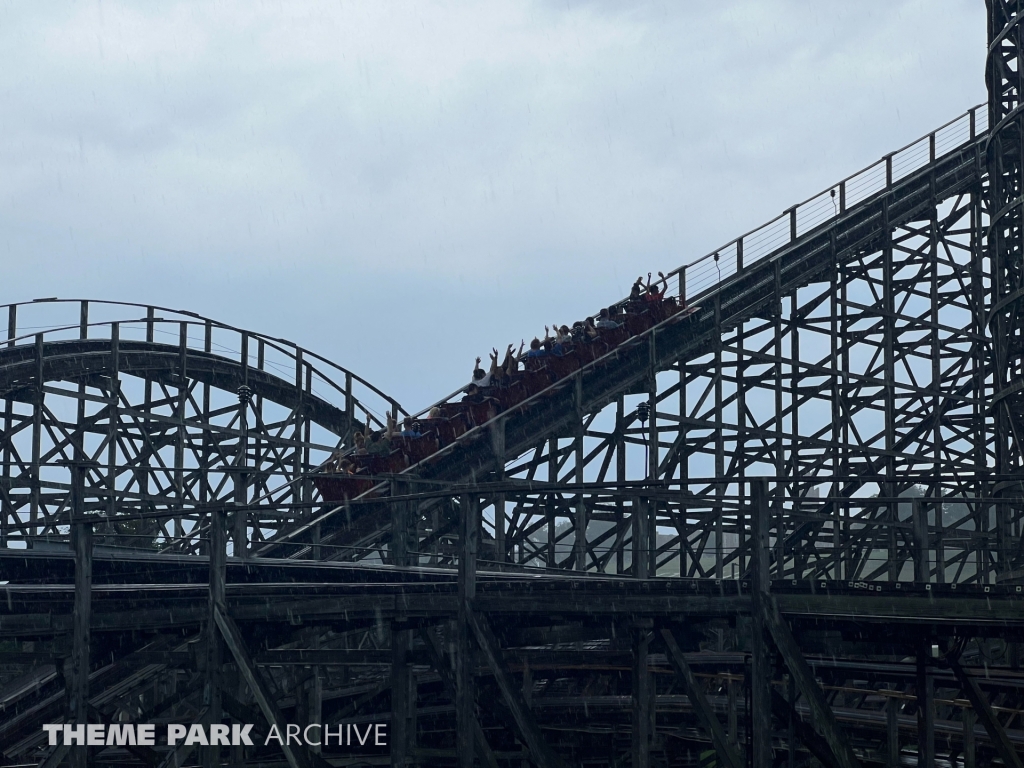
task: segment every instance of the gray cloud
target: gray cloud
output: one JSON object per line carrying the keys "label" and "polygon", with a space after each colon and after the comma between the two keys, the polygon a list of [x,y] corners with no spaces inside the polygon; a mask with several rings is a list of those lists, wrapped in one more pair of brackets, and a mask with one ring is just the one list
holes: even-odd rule
{"label": "gray cloud", "polygon": [[337,359],[413,405],[421,404],[457,386],[474,354],[614,301],[635,274],[695,258],[983,100],[984,8],[967,0],[844,3],[761,0],[730,3],[187,3],[15,4],[0,7],[0,244],[6,301],[55,294],[161,301],[292,338]]}

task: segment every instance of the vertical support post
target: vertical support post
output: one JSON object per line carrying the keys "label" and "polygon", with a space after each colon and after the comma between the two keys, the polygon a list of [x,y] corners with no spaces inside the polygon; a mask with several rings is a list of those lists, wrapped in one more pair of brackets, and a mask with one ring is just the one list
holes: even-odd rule
{"label": "vertical support post", "polygon": [[[503,491],[495,495],[494,508],[494,534],[496,555],[495,559],[500,563],[505,563],[508,559],[506,539],[506,518],[505,514],[506,502],[506,496]],[[506,480],[505,471],[506,455],[505,442],[505,418],[498,418],[491,425],[492,446],[495,456],[497,480],[502,481]]]}
{"label": "vertical support post", "polygon": [[927,583],[929,579],[928,544],[928,528],[927,513],[919,499],[915,498],[912,502],[912,534],[914,549],[914,577],[916,583]]}
{"label": "vertical support post", "polygon": [[[34,539],[38,532],[37,524],[39,515],[41,496],[41,469],[42,421],[45,400],[44,385],[44,339],[43,334],[36,334],[35,339],[36,399],[33,405],[32,451],[32,463],[29,536]],[[30,548],[34,543],[30,540],[27,544]]]}
{"label": "vertical support post", "polygon": [[631,520],[632,524],[632,557],[633,575],[639,579],[645,579],[650,577],[649,564],[650,560],[649,545],[649,517],[645,500],[637,496],[632,498]]}
{"label": "vertical support post", "polygon": [[403,495],[407,489],[405,484],[397,480],[391,480],[391,491],[392,499],[389,503],[391,514],[391,539],[389,548],[391,564],[397,566],[408,566],[409,510],[410,502],[405,500],[393,500],[397,497]]}
{"label": "vertical support post", "polygon": [[189,388],[187,382],[188,322],[181,322],[179,326],[179,334],[177,374],[177,402],[175,407],[176,439],[174,450],[174,490],[179,512],[175,519],[175,536],[181,536],[182,514],[185,500],[184,479],[185,448],[187,444],[186,413],[188,405]]}
{"label": "vertical support post", "polygon": [[890,696],[886,702],[886,710],[887,760],[886,765],[890,768],[899,768],[900,749],[899,732],[899,714],[900,704],[897,698]]}
{"label": "vertical support post", "polygon": [[916,672],[918,735],[918,759],[917,764],[919,768],[935,768],[934,693],[934,679],[929,660],[931,648],[927,639],[921,639],[918,643],[916,658],[917,666]]}
{"label": "vertical support post", "polygon": [[391,681],[391,728],[390,741],[391,767],[396,768],[404,768],[410,765],[412,760],[410,751],[412,736],[410,729],[415,694],[413,685],[414,679],[408,660],[408,654],[412,633],[398,622],[393,622],[391,628],[392,658]]}
{"label": "vertical support post", "polygon": [[752,533],[753,566],[752,575],[753,626],[751,652],[751,676],[752,758],[754,766],[769,766],[773,764],[771,706],[771,674],[762,605],[768,597],[770,589],[769,570],[769,506],[767,480],[763,478],[751,479]]}
{"label": "vertical support post", "polygon": [[[83,467],[77,463],[72,465],[72,520],[71,531],[75,562],[75,590],[72,622],[73,626],[71,672],[69,681],[68,716],[71,724],[82,725],[88,723],[88,710],[90,651],[91,595],[93,543],[93,525],[85,518],[84,509]],[[87,752],[82,747],[70,751],[70,763],[73,768],[86,768]]]}
{"label": "vertical support post", "polygon": [[[721,333],[714,333],[713,337],[714,351],[714,397],[715,471],[714,478],[725,478],[725,445],[724,414],[725,408],[724,397],[723,342]],[[719,580],[724,579],[724,537],[723,510],[720,501],[725,492],[725,484],[717,483],[715,489],[716,498],[720,503],[713,509],[714,521],[715,553],[715,578]],[[721,295],[716,294],[714,302],[714,322],[716,328],[721,328]]]}
{"label": "vertical support post", "polygon": [[[574,428],[575,432],[574,441],[574,480],[577,485],[582,485],[584,478],[583,470],[584,458],[584,425],[583,420],[585,415],[582,400],[582,372],[577,372],[575,379],[574,396],[575,413]],[[576,499],[574,549],[574,570],[585,572],[587,568],[587,538],[588,518],[584,494],[578,493]]]}
{"label": "vertical support post", "polygon": [[[5,488],[10,488],[9,479],[11,475],[12,447],[13,399],[7,396],[4,400],[3,445],[1,455],[3,484]],[[15,508],[10,503],[8,494],[3,492],[0,496],[0,548],[7,548],[8,522],[13,516]],[[17,319],[17,305],[13,304],[9,306],[7,334],[9,340],[8,346],[14,346],[14,340],[17,335],[16,325]]]}
{"label": "vertical support post", "polygon": [[346,426],[342,445],[347,447],[352,445],[352,440],[355,429],[355,402],[353,396],[353,377],[351,372],[346,371],[345,376],[345,420]]}
{"label": "vertical support post", "polygon": [[[117,439],[119,426],[120,384],[119,323],[112,323],[110,333],[110,352],[109,371],[110,383],[107,426],[107,487],[108,499],[107,514],[114,515],[117,509],[116,478],[117,473],[116,464],[118,445]],[[175,521],[175,536],[182,536],[180,517]]]}
{"label": "vertical support post", "polygon": [[247,533],[248,473],[249,446],[248,435],[248,412],[252,393],[248,386],[249,358],[248,346],[249,338],[245,331],[241,335],[241,347],[240,358],[242,373],[242,382],[237,391],[239,406],[239,433],[238,454],[236,458],[235,493],[234,499],[236,508],[233,520],[232,533],[233,552],[236,557],[245,557],[248,549]]}
{"label": "vertical support post", "polygon": [[797,691],[794,677],[791,673],[788,677],[787,694],[787,698],[789,705],[787,724],[787,768],[796,768],[796,763],[797,746],[796,743],[796,707]]}
{"label": "vertical support post", "polygon": [[648,665],[648,660],[652,633],[648,626],[642,625],[634,628],[632,690],[632,738],[631,743],[633,768],[650,768],[651,764],[650,754],[651,740],[653,733],[653,681]]}
{"label": "vertical support post", "polygon": [[[204,699],[207,708],[203,724],[207,726],[220,723],[222,719],[221,685],[222,643],[216,620],[216,612],[225,610],[227,518],[223,508],[219,507],[210,514],[209,582],[208,591],[208,617],[206,643],[206,659]],[[203,768],[220,768],[220,747],[210,746],[202,749]]]}
{"label": "vertical support post", "polygon": [[458,579],[458,617],[456,629],[456,704],[457,753],[459,768],[473,768],[474,761],[475,703],[473,651],[471,643],[470,615],[475,594],[476,564],[479,530],[478,499],[471,494],[464,494],[461,499],[460,549]]}
{"label": "vertical support post", "polygon": [[792,242],[797,239],[797,207],[795,206],[788,210],[789,217],[790,233],[790,241]]}
{"label": "vertical support post", "polygon": [[[323,701],[323,682],[322,667],[314,664],[311,668],[311,676],[308,689],[308,723],[322,723]],[[313,630],[313,648],[318,650],[321,644],[320,631]],[[310,745],[309,750],[316,754],[322,753],[322,745]]]}
{"label": "vertical support post", "polygon": [[977,718],[972,707],[964,707],[962,715],[963,751],[963,768],[977,768],[976,755],[976,746],[974,730]]}
{"label": "vertical support post", "polygon": [[[617,483],[624,483],[626,479],[625,430],[626,426],[624,408],[624,397],[620,393],[616,400],[616,420],[615,443],[616,477]],[[616,538],[616,573],[621,575],[625,570],[625,532]],[[624,525],[624,513],[622,496],[616,495],[616,524],[621,532]]]}
{"label": "vertical support post", "polygon": [[739,682],[731,674],[727,683],[728,717],[727,728],[728,740],[731,745],[738,746],[738,694]]}
{"label": "vertical support post", "polygon": [[[556,507],[554,495],[549,495],[547,510],[547,532],[546,567],[553,568],[557,566],[556,545],[556,530],[555,517]],[[549,483],[557,483],[557,473],[558,463],[557,459],[558,449],[558,440],[555,436],[548,439],[548,457],[547,478]]]}

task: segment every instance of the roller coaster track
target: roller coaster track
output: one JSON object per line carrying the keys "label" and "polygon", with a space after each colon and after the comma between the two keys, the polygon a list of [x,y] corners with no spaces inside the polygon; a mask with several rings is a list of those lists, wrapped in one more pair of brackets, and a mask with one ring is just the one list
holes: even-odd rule
{"label": "roller coaster track", "polygon": [[[815,758],[823,765],[935,765],[937,743],[951,766],[968,753],[981,764],[1021,765],[1022,507],[1014,479],[993,471],[993,410],[1013,398],[1007,380],[997,384],[986,334],[993,287],[985,266],[989,136],[984,111],[977,108],[670,275],[670,291],[687,307],[492,418],[343,505],[316,496],[313,483],[363,423],[382,428],[384,411],[406,414],[394,400],[350,372],[288,342],[166,308],[84,301],[8,304],[8,344],[0,348],[0,504],[0,750],[23,764],[58,765],[63,755],[47,745],[39,724],[71,719],[232,718],[264,729],[286,709],[292,722],[368,722],[390,717],[392,765],[599,766],[764,765]],[[156,749],[104,752],[132,765],[170,765],[188,758],[161,744]],[[285,751],[290,768],[350,764],[367,756]],[[39,328],[26,318],[38,309],[79,313]],[[259,748],[241,754],[250,765],[282,764],[278,754]],[[1012,295],[992,312],[1014,322]],[[199,763],[218,766],[223,755],[203,750]],[[630,405],[647,400],[650,422]],[[455,407],[462,390],[435,404]]]}
{"label": "roller coaster track", "polygon": [[[552,439],[580,436],[581,426],[626,393],[649,393],[655,400],[657,375],[713,353],[725,334],[751,320],[770,322],[780,311],[781,301],[813,283],[827,284],[836,272],[869,254],[884,251],[898,229],[932,216],[941,202],[978,194],[984,174],[983,150],[987,135],[978,123],[984,112],[976,108],[783,214],[771,222],[670,273],[673,289],[696,312],[673,316],[555,384],[465,434],[438,453],[403,472],[418,479],[456,483],[499,477],[521,457]],[[339,506],[310,522],[283,534],[259,551],[265,555],[279,550],[277,543],[301,541],[314,524],[320,527],[321,543],[352,544],[352,555],[369,552],[388,534],[385,510],[331,532],[332,520],[337,521],[344,510]],[[916,444],[931,424],[923,419],[901,433],[888,447],[862,449],[858,474],[877,476],[890,456],[913,462]],[[943,393],[937,418],[984,395],[975,391],[982,377],[976,374]],[[846,378],[892,389],[892,380],[849,370]],[[957,341],[978,345],[984,340],[968,320]],[[958,468],[966,474],[977,470],[977,464],[967,459]],[[843,485],[849,493],[862,483],[852,479]],[[899,283],[891,264],[887,281]],[[455,402],[460,391],[435,405]],[[378,486],[374,494],[388,493],[390,485]],[[308,556],[308,548],[299,548],[292,556]]]}
{"label": "roller coaster track", "polygon": [[[207,504],[229,499],[242,504],[262,499],[286,504],[304,498],[300,479],[346,440],[355,427],[367,422],[382,424],[384,411],[402,412],[400,405],[353,373],[287,341],[225,325],[193,313],[135,304],[81,300],[47,300],[7,305],[7,341],[0,348],[0,455],[4,461],[0,483],[0,538],[5,542],[59,534],[58,527],[67,524],[74,464],[83,466],[88,509],[114,516],[165,515],[162,545],[174,551],[194,551],[203,532]],[[259,536],[258,524],[246,534]]]}

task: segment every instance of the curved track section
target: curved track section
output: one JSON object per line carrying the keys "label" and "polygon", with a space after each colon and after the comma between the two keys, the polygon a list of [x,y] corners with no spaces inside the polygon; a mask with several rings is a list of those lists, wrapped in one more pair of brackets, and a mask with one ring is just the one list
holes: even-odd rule
{"label": "curved track section", "polygon": [[227,504],[250,507],[247,513],[233,516],[233,553],[243,555],[251,543],[272,536],[297,505],[311,503],[317,493],[305,475],[346,444],[354,430],[367,423],[380,427],[388,410],[402,411],[398,403],[356,375],[288,341],[233,327],[192,313],[136,304],[55,299],[0,306],[8,321],[0,361],[0,547],[65,548],[72,513],[103,517],[97,532],[104,547],[194,552],[201,549],[208,509]]}

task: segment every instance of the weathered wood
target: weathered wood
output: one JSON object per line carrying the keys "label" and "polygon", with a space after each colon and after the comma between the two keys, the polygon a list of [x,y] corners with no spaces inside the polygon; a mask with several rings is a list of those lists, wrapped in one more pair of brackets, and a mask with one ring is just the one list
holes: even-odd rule
{"label": "weathered wood", "polygon": [[669,629],[662,629],[660,633],[667,650],[667,657],[677,674],[684,682],[686,693],[701,723],[710,736],[717,754],[729,768],[745,768],[745,760],[733,746],[702,690],[674,637]]}
{"label": "weathered wood", "polygon": [[[975,680],[962,667],[957,659],[950,655],[947,660],[963,691],[971,704],[973,715],[970,719],[971,749],[973,759],[973,718],[980,720],[997,752],[1008,768],[1024,768],[1020,756],[997,719],[988,702]],[[966,716],[969,710],[965,710],[965,733],[968,727],[968,720]]]}
{"label": "weathered wood", "polygon": [[963,768],[977,768],[976,755],[976,741],[974,729],[977,718],[973,708],[964,708],[962,712],[963,758]]}
{"label": "weathered wood", "polygon": [[788,625],[782,617],[772,598],[768,597],[759,604],[759,613],[799,690],[809,707],[813,725],[825,739],[835,756],[839,768],[860,768],[860,763],[854,754],[846,734],[839,726],[835,716],[792,634]]}
{"label": "weathered wood", "polygon": [[[431,664],[438,673],[450,697],[454,701],[456,697],[456,683],[449,666],[445,661],[442,651],[432,633],[428,630],[420,630],[419,634],[425,645]],[[478,720],[474,716],[473,723],[473,734],[478,755],[488,768],[499,768],[496,758],[488,743]]]}
{"label": "weathered wood", "polygon": [[[206,626],[205,692],[206,714],[203,724],[207,726],[221,722],[223,715],[221,701],[222,670],[221,637],[216,624],[216,612],[225,610],[227,543],[227,519],[224,509],[212,510],[209,517],[209,570],[208,593],[208,616]],[[209,745],[200,749],[203,768],[219,768],[221,746]]]}
{"label": "weathered wood", "polygon": [[411,750],[414,734],[413,712],[416,704],[415,699],[416,692],[415,677],[408,661],[408,654],[411,641],[411,631],[393,623],[391,631],[391,725],[389,742],[390,746],[391,764],[394,768],[404,768],[412,763]]}
{"label": "weathered wood", "polygon": [[934,683],[929,660],[931,653],[930,642],[921,639],[918,644],[916,659],[916,677],[917,723],[918,727],[917,740],[918,754],[917,763],[920,768],[935,768],[935,734],[934,725],[935,717],[934,694]]}
{"label": "weathered wood", "polygon": [[769,506],[767,480],[759,478],[751,480],[752,564],[752,603],[753,607],[751,645],[751,718],[752,732],[750,736],[752,760],[755,766],[773,765],[771,692],[772,673],[768,646],[766,641],[767,629],[764,619],[764,606],[770,598],[769,568],[770,564],[769,535]]}
{"label": "weathered wood", "polygon": [[[284,734],[287,720],[281,712],[266,682],[253,664],[241,633],[233,620],[218,607],[214,610],[214,620],[226,644],[234,659],[239,672],[249,687],[264,716],[271,725],[276,724],[280,732]],[[312,768],[308,753],[284,742],[280,746],[290,768]]]}
{"label": "weathered wood", "polygon": [[484,616],[471,612],[467,617],[476,640],[500,690],[505,703],[511,712],[519,734],[539,768],[560,768],[564,765],[561,759],[544,740],[539,727],[531,711],[524,701],[520,687],[516,684],[501,655],[500,648],[487,620]]}
{"label": "weathered wood", "polygon": [[456,736],[459,768],[474,768],[474,735],[476,726],[473,653],[470,624],[476,590],[476,565],[480,523],[478,501],[474,495],[468,494],[462,497],[460,507],[461,515],[458,572],[458,620],[454,629],[456,644]]}
{"label": "weathered wood", "polygon": [[[68,696],[69,722],[73,724],[86,724],[88,719],[92,583],[93,532],[91,523],[82,519],[81,502],[81,479],[80,468],[76,466],[71,469],[75,475],[77,515],[78,521],[72,524],[72,541],[75,558],[75,583],[73,617],[73,633],[69,698]],[[85,747],[77,747],[70,752],[70,763],[73,768],[85,768],[87,753]]]}
{"label": "weathered wood", "polygon": [[653,734],[652,722],[653,718],[653,682],[649,666],[649,653],[652,633],[646,625],[632,628],[633,642],[631,747],[633,768],[651,768],[651,742]]}
{"label": "weathered wood", "polygon": [[899,768],[900,762],[899,716],[900,702],[896,697],[890,696],[886,701],[886,751],[887,761],[886,765],[890,768]]}

